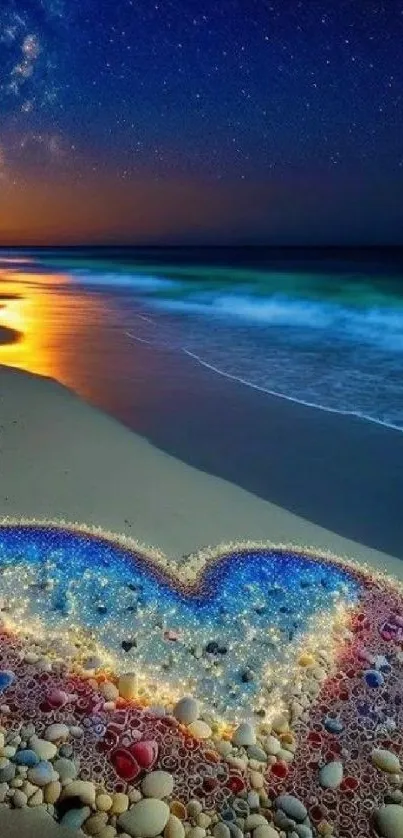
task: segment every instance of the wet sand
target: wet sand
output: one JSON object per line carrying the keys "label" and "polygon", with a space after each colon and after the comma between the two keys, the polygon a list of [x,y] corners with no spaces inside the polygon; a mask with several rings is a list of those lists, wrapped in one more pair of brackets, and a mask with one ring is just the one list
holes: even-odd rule
{"label": "wet sand", "polygon": [[207,545],[246,539],[286,543],[323,549],[358,559],[401,575],[402,563],[396,558],[347,539],[316,525],[229,482],[196,469],[160,450],[107,415],[84,402],[66,388],[51,380],[3,367],[0,371],[0,517],[21,517],[85,522],[118,532],[125,532],[144,544],[158,547],[169,555],[179,557]]}

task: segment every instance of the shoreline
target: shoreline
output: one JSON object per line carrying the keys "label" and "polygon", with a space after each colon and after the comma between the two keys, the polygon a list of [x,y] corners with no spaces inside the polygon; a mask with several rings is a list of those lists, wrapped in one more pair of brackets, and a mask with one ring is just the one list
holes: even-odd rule
{"label": "shoreline", "polygon": [[127,535],[148,546],[154,546],[168,556],[177,558],[200,551],[208,545],[213,548],[223,543],[269,541],[276,544],[291,544],[352,558],[402,578],[403,566],[399,559],[340,536],[314,524],[227,481],[194,468],[158,448],[111,417],[83,401],[74,393],[55,381],[7,367],[0,367],[1,443],[0,466],[2,477],[0,492],[0,517],[48,519],[77,521]]}

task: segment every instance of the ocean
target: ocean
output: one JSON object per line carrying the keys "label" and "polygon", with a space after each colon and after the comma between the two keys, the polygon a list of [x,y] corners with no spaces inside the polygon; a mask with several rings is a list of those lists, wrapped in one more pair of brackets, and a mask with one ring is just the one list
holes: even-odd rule
{"label": "ocean", "polygon": [[353,415],[403,431],[403,250],[396,248],[340,249],[208,248],[87,248],[79,249],[41,251],[34,254],[41,263],[69,275],[72,281],[88,289],[115,295],[127,335],[133,340],[187,354],[219,375],[240,381],[246,386],[324,410]]}

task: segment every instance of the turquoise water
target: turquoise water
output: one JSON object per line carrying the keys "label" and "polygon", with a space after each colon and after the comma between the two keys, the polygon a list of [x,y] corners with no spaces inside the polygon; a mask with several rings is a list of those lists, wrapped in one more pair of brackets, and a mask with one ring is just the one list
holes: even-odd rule
{"label": "turquoise water", "polygon": [[[47,259],[67,271],[74,280],[90,288],[101,288],[124,297],[129,334],[139,340],[189,353],[199,362],[208,366],[216,373],[240,380],[246,385],[327,410],[353,414],[403,430],[403,258],[400,254],[380,253],[299,254],[298,258],[291,252],[274,258],[268,250],[207,251],[129,251],[101,257],[100,253],[48,255]],[[130,302],[141,307],[147,319],[130,318]]]}

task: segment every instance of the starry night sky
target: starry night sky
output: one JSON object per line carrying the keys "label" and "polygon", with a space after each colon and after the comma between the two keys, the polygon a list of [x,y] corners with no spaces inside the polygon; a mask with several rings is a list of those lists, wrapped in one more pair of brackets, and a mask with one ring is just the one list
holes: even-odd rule
{"label": "starry night sky", "polygon": [[0,0],[0,242],[154,242],[403,243],[403,0],[203,0]]}

